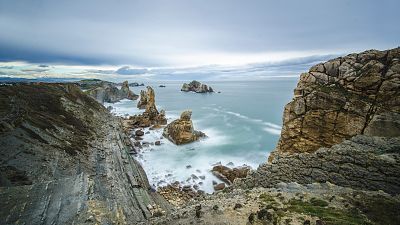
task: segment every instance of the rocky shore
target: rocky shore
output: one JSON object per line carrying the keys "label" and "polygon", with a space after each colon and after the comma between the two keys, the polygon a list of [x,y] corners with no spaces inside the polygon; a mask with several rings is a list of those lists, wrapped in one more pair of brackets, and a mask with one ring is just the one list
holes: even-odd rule
{"label": "rocky shore", "polygon": [[[283,128],[278,145],[267,162],[254,171],[245,166],[235,168],[216,164],[209,170],[224,183],[214,183],[216,192],[210,195],[195,190],[194,186],[174,183],[156,190],[149,185],[146,175],[140,165],[130,154],[136,154],[137,144],[145,134],[144,129],[159,129],[166,125],[165,113],[156,109],[154,91],[150,86],[143,94],[143,100],[139,107],[145,107],[145,113],[122,120],[113,116],[101,105],[72,84],[19,84],[0,87],[0,101],[5,107],[0,110],[0,144],[1,148],[0,183],[0,224],[219,224],[302,224],[306,225],[341,224],[398,224],[400,206],[400,89],[400,48],[384,51],[372,50],[335,59],[313,66],[310,71],[301,75],[292,100],[285,108],[283,119]],[[180,118],[167,125],[163,130],[164,136],[176,144],[182,144],[197,140],[205,134],[194,131],[190,111],[184,111]]]}
{"label": "rocky shore", "polygon": [[191,92],[202,93],[214,92],[214,90],[210,87],[205,84],[203,84],[199,82],[194,80],[195,81],[190,82],[189,84],[185,83],[182,86],[181,91],[187,92]]}
{"label": "rocky shore", "polygon": [[[400,77],[400,47],[386,51],[371,50],[358,54],[353,54],[313,66],[308,73],[302,74],[293,99],[285,108],[283,119],[283,130],[277,147],[267,162],[254,171],[250,171],[245,178],[235,179],[232,186],[200,199],[190,201],[184,206],[165,216],[151,219],[152,224],[337,224],[398,224],[400,205],[400,177],[398,172],[400,168],[400,141],[399,137],[400,111],[400,90],[398,81]],[[214,168],[216,175],[231,183],[225,167]]]}

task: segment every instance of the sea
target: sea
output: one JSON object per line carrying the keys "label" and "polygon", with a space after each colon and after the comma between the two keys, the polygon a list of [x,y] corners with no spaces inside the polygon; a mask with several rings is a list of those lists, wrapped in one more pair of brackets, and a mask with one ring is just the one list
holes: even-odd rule
{"label": "sea", "polygon": [[[209,193],[213,192],[213,182],[220,182],[210,171],[214,165],[222,164],[231,167],[246,165],[255,169],[261,164],[266,162],[270,152],[275,148],[280,136],[284,106],[291,100],[298,78],[287,77],[256,81],[210,81],[204,82],[213,88],[216,92],[204,94],[180,91],[183,81],[173,81],[151,82],[145,83],[155,90],[155,99],[158,110],[164,109],[169,123],[178,118],[183,110],[191,110],[194,128],[205,133],[208,137],[193,143],[177,146],[162,136],[162,129],[154,130],[145,129],[144,142],[150,143],[148,147],[144,147],[137,156],[132,156],[141,163],[149,179],[150,184],[155,188],[179,181],[183,185],[196,185],[199,189]],[[117,115],[126,117],[144,112],[136,107],[138,99],[134,101],[125,99],[113,104],[106,103],[105,106],[113,106],[112,112]],[[137,94],[146,87],[131,87],[132,91]],[[157,146],[152,144],[157,140],[161,140],[161,145]],[[163,84],[166,87],[158,87]]]}

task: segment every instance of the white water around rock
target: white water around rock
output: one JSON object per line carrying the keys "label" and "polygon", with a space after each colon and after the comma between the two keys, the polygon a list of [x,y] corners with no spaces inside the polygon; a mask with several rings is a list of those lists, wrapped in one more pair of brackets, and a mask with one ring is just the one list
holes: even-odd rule
{"label": "white water around rock", "polygon": [[[254,169],[267,160],[269,152],[273,150],[279,137],[281,126],[281,117],[285,103],[289,101],[296,83],[297,79],[278,79],[258,82],[205,82],[221,93],[201,94],[180,92],[180,85],[184,82],[174,82],[152,83],[148,84],[155,89],[157,109],[165,109],[168,123],[179,117],[180,113],[188,108],[192,110],[192,118],[195,129],[203,132],[209,137],[190,144],[177,146],[162,137],[162,129],[154,130],[145,129],[145,134],[141,143],[149,143],[148,147],[143,148],[136,158],[142,165],[148,176],[150,183],[156,187],[179,181],[183,184],[197,184],[200,189],[209,193],[213,191],[212,180],[219,181],[211,174],[210,170],[214,164],[219,163],[226,165],[231,162],[234,166],[249,165]],[[144,112],[136,107],[137,101],[123,100],[113,104],[106,103],[105,106],[113,106],[112,112],[117,115],[124,116],[138,114]],[[131,88],[135,93],[139,93],[144,87]],[[152,143],[159,140],[162,144],[157,146]],[[165,84],[165,88],[157,87],[161,84]]]}

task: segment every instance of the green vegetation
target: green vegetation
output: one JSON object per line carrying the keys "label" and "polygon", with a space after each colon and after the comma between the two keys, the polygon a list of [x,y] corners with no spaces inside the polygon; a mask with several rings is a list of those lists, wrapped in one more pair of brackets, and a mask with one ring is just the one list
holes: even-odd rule
{"label": "green vegetation", "polygon": [[377,224],[388,225],[394,225],[400,223],[400,202],[391,198],[385,196],[379,195],[373,196],[363,196],[360,198],[355,200],[351,200],[355,207],[356,207],[363,213],[372,221]]}
{"label": "green vegetation", "polygon": [[346,211],[327,207],[327,202],[320,200],[315,199],[309,202],[304,202],[300,200],[292,199],[289,203],[288,211],[306,214],[312,216],[319,217],[325,224],[330,225],[351,225],[370,224],[365,217],[356,211]]}

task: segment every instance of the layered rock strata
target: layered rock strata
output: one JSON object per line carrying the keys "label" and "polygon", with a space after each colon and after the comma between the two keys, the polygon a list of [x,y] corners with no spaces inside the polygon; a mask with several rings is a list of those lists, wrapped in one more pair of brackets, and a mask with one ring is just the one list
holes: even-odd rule
{"label": "layered rock strata", "polygon": [[398,172],[400,169],[400,137],[371,137],[363,135],[359,135],[329,148],[321,148],[313,153],[297,153],[290,155],[276,155],[272,161],[262,165],[243,180],[239,181],[237,185],[244,188],[250,188],[259,186],[266,187],[272,187],[276,185],[280,182],[296,182],[301,184],[320,183],[329,182],[340,186],[366,190],[381,190],[393,194],[400,194],[400,176]]}
{"label": "layered rock strata", "polygon": [[373,136],[393,137],[400,135],[400,48],[384,51],[371,50],[357,54],[352,54],[315,65],[307,73],[303,73],[294,92],[294,99],[286,105],[284,112],[282,133],[276,150],[274,154],[308,152],[313,152],[322,147],[329,147],[358,134]]}
{"label": "layered rock strata", "polygon": [[192,112],[188,110],[183,112],[182,113],[179,119],[175,120],[169,124],[164,128],[163,135],[165,137],[172,142],[177,145],[185,144],[193,142],[200,139],[201,138],[206,136],[203,132],[194,130],[193,124],[191,120],[191,116]]}
{"label": "layered rock strata", "polygon": [[181,91],[188,92],[193,91],[191,92],[201,93],[214,92],[212,88],[206,85],[194,80],[195,81],[190,82],[189,84],[185,83],[183,85],[181,89]]}
{"label": "layered rock strata", "polygon": [[119,88],[114,84],[109,82],[104,83],[100,86],[95,87],[86,91],[85,93],[97,100],[100,103],[109,102],[107,103],[112,103],[117,102],[123,99],[136,100],[139,96],[135,94],[129,89],[129,86],[128,81],[123,81],[121,89],[117,89]]}
{"label": "layered rock strata", "polygon": [[121,121],[113,116],[101,105],[83,93],[77,86],[70,84],[19,84],[11,86],[0,86],[0,95],[1,108],[0,143],[1,168],[0,173],[0,224],[137,224],[144,223],[158,211],[158,214],[169,211],[169,204],[155,192],[151,190],[146,176],[139,163],[129,156],[133,148],[129,139],[121,129]]}

